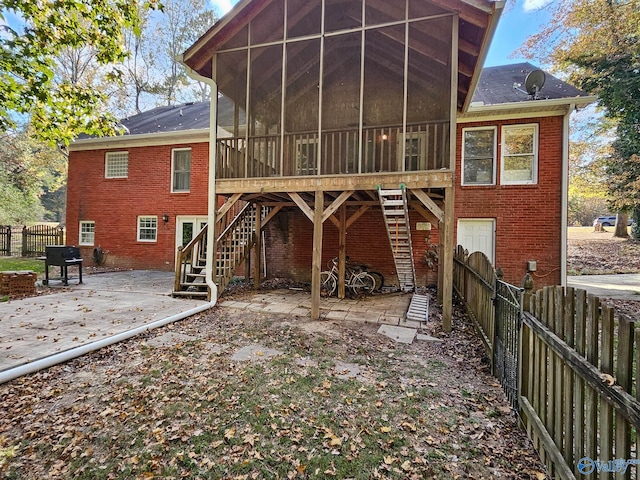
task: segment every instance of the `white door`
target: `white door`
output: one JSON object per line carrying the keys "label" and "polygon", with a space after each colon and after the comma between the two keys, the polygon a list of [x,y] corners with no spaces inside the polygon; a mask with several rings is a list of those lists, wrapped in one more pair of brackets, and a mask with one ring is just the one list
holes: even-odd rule
{"label": "white door", "polygon": [[176,221],[176,251],[179,246],[186,246],[199,232],[207,223],[208,218],[205,216],[177,216]]}
{"label": "white door", "polygon": [[484,253],[488,257],[492,264],[495,264],[495,219],[459,219],[457,229],[457,244],[462,245],[470,254],[477,251]]}

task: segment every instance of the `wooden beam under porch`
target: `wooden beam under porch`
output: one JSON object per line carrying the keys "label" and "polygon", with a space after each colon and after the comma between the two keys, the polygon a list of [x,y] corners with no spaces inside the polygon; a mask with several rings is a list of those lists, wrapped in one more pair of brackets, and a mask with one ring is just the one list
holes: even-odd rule
{"label": "wooden beam under porch", "polygon": [[[448,170],[435,171],[388,173],[357,175],[252,178],[246,179],[216,179],[216,194],[227,196],[228,200],[220,209],[229,208],[228,204],[241,200],[278,209],[296,207],[312,222],[313,233],[312,256],[312,305],[311,312],[313,320],[319,318],[321,294],[320,275],[322,268],[322,235],[324,222],[328,220],[337,227],[340,241],[339,268],[342,277],[344,273],[345,263],[344,243],[349,226],[368,209],[379,207],[380,203],[376,190],[379,186],[384,189],[397,189],[403,186],[408,192],[410,209],[417,212],[426,221],[439,224],[441,252],[448,252],[442,254],[439,268],[443,270],[439,280],[439,296],[443,303],[443,326],[446,331],[451,330],[453,253],[454,248],[453,237],[453,173]],[[253,269],[259,275],[261,259],[258,253]],[[339,295],[344,298],[344,281],[339,284]]]}
{"label": "wooden beam under porch", "polygon": [[375,190],[378,185],[398,187],[403,183],[407,189],[439,189],[453,186],[453,173],[449,170],[410,172],[349,175],[310,176],[286,177],[249,178],[243,179],[216,179],[216,194],[223,195],[261,193],[333,191],[364,190]]}

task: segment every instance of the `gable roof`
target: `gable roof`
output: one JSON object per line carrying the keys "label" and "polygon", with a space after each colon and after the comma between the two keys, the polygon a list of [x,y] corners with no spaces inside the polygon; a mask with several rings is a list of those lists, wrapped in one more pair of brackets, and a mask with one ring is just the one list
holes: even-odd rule
{"label": "gable roof", "polygon": [[[527,62],[515,64],[483,68],[478,85],[472,99],[473,104],[493,105],[520,102],[528,102],[532,100],[531,96],[523,92],[525,79],[528,73],[538,69],[537,67]],[[579,100],[582,97],[586,98],[590,96],[582,91],[550,74],[545,72],[545,82],[538,96],[540,100],[550,100],[575,98]],[[520,84],[520,90],[514,89],[514,84]]]}
{"label": "gable roof", "polygon": [[120,123],[125,127],[126,131],[125,135],[133,135],[179,131],[209,128],[209,102],[203,102],[158,107],[144,112],[123,118]]}
{"label": "gable roof", "polygon": [[[545,72],[546,80],[537,100],[533,100],[530,96],[514,88],[514,82],[523,84],[527,74],[538,68],[527,62],[522,63],[484,68],[474,95],[469,114],[463,115],[467,120],[487,111],[494,112],[499,111],[515,115],[524,110],[530,115],[532,110],[539,111],[553,111],[566,110],[566,106],[571,103],[581,106],[594,102],[597,98],[587,94],[552,75]],[[124,118],[121,122],[127,129],[126,133],[118,137],[100,138],[84,137],[71,144],[70,150],[88,149],[98,143],[104,144],[152,135],[157,138],[163,134],[172,138],[166,143],[178,143],[182,140],[186,140],[185,133],[190,132],[194,135],[200,134],[202,141],[208,141],[208,135],[210,115],[210,101],[160,107]],[[219,136],[224,135],[224,127],[233,125],[234,117],[234,106],[225,96],[220,96],[218,102],[218,114]],[[244,115],[240,114],[240,122],[244,123]]]}
{"label": "gable roof", "polygon": [[[457,48],[458,77],[457,81],[458,99],[458,108],[463,112],[470,102],[470,94],[475,88],[479,77],[480,69],[486,55],[499,18],[505,4],[505,0],[420,0],[422,11],[431,11],[433,15],[458,15],[459,21],[455,30],[457,38],[453,39],[453,43]],[[281,0],[240,0],[228,14],[223,17],[206,33],[183,53],[182,62],[198,74],[208,78],[216,78],[212,59],[217,51],[247,46],[246,37],[241,41],[236,38],[241,32],[244,38],[256,19],[255,25],[265,30],[278,30],[278,36],[271,39],[277,43],[282,41],[281,25],[271,24],[272,16],[283,16],[284,9]],[[438,44],[444,42],[451,44],[451,33],[447,32],[444,37],[425,39],[425,44],[417,44],[412,47],[420,51],[430,51]],[[314,2],[309,0],[298,4],[303,5],[294,16],[301,25],[305,24],[307,16],[318,15],[312,10]],[[396,3],[383,0],[378,3],[366,4],[368,8],[375,10],[381,9],[374,14],[384,17],[384,9]],[[334,8],[340,2],[333,2]]]}

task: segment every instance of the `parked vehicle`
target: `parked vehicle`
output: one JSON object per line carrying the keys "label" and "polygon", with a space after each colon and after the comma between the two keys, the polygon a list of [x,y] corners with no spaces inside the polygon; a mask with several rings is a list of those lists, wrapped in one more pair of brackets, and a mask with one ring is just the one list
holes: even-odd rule
{"label": "parked vehicle", "polygon": [[[600,224],[604,227],[611,226],[615,226],[616,222],[616,215],[611,215],[609,216],[600,216],[594,220],[593,225],[594,227]],[[632,225],[632,221],[633,220],[629,219],[627,225],[630,226]]]}

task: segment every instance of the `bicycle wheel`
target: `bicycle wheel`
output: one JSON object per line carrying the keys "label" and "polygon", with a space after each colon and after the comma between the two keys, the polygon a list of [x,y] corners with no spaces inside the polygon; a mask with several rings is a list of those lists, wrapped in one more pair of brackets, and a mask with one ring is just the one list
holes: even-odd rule
{"label": "bicycle wheel", "polygon": [[375,285],[375,280],[369,273],[365,272],[361,272],[353,277],[350,287],[356,294],[365,294],[373,292]]}
{"label": "bicycle wheel", "polygon": [[382,287],[384,283],[384,278],[382,274],[378,272],[368,271],[366,272],[375,279],[375,284],[374,291],[379,291]]}
{"label": "bicycle wheel", "polygon": [[321,274],[321,296],[331,296],[335,293],[337,286],[336,277],[331,274],[333,273],[324,270]]}

